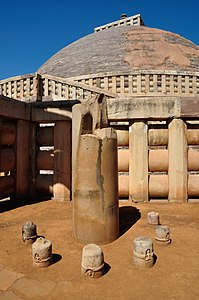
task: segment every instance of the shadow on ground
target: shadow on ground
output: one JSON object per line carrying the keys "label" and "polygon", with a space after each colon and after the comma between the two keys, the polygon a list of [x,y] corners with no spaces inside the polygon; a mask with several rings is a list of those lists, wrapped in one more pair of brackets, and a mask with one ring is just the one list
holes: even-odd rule
{"label": "shadow on ground", "polygon": [[139,209],[136,208],[131,206],[125,206],[119,208],[119,235],[121,236],[127,231],[141,218],[141,214],[139,210]]}
{"label": "shadow on ground", "polygon": [[52,254],[52,258],[53,264],[54,264],[58,262],[62,259],[62,256],[60,254],[54,253]]}
{"label": "shadow on ground", "polygon": [[48,201],[52,198],[49,196],[44,197],[38,196],[37,196],[33,199],[28,198],[24,199],[20,200],[21,199],[11,199],[4,201],[0,201],[0,213],[8,211],[14,209],[24,206],[33,204],[45,201]]}

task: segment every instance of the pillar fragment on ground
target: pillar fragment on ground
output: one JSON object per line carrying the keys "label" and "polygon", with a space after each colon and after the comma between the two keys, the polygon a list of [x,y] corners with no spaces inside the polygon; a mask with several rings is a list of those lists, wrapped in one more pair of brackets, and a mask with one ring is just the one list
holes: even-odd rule
{"label": "pillar fragment on ground", "polygon": [[75,239],[81,242],[90,243],[105,244],[113,241],[118,237],[119,233],[118,204],[118,186],[117,163],[117,138],[115,130],[111,128],[98,129],[96,135],[92,134],[88,134],[80,135],[76,163],[76,168],[74,176],[73,220],[73,232]]}
{"label": "pillar fragment on ground", "polygon": [[53,196],[55,200],[60,201],[65,201],[70,200],[71,178],[71,121],[57,121],[54,128],[54,171]]}
{"label": "pillar fragment on ground", "polygon": [[143,121],[136,121],[138,122],[133,122],[129,129],[129,199],[135,202],[148,202],[148,149],[147,128],[147,124]]}
{"label": "pillar fragment on ground", "polygon": [[186,129],[187,131],[186,124],[180,119],[173,119],[169,125],[169,141],[168,145],[169,157],[169,167],[168,171],[169,179],[169,202],[187,202],[187,148]]}

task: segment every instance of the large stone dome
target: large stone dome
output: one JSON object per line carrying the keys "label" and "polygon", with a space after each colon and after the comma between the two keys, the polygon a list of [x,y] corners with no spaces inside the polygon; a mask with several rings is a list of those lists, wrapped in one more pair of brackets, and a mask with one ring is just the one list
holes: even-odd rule
{"label": "large stone dome", "polygon": [[68,78],[80,76],[84,75],[113,73],[113,72],[130,74],[129,73],[135,70],[166,70],[199,72],[199,47],[190,41],[176,34],[167,31],[141,26],[118,26],[88,35],[65,47],[53,56],[39,68],[38,73],[42,74],[46,74]]}

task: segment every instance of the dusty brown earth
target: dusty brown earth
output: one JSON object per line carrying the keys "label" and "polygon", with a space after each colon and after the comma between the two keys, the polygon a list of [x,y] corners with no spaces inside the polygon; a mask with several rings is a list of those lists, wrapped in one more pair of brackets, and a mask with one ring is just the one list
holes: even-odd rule
{"label": "dusty brown earth", "polygon": [[[58,203],[51,200],[34,204],[28,205],[3,212],[0,216],[0,287],[2,286],[0,293],[0,299],[119,299],[181,299],[199,299],[199,225],[198,221],[199,209],[199,204],[133,204],[126,201],[120,202],[120,236],[117,240],[110,244],[102,246],[106,262],[109,266],[106,275],[98,279],[83,277],[80,272],[82,245],[76,242],[72,236],[72,203]],[[154,227],[147,225],[146,216],[148,211],[158,211],[160,215],[160,220],[162,224],[170,225],[172,242],[170,246],[162,247],[154,244],[154,251],[157,257],[155,265],[149,269],[136,269],[132,262],[133,253],[132,246],[134,238],[141,236],[148,236],[154,240]],[[32,264],[31,245],[24,245],[21,241],[21,225],[31,219],[37,226],[38,234],[42,235],[51,240],[53,244],[54,264],[44,269],[36,269]],[[15,280],[11,280],[6,286],[3,281],[13,277],[11,275],[16,276]]]}

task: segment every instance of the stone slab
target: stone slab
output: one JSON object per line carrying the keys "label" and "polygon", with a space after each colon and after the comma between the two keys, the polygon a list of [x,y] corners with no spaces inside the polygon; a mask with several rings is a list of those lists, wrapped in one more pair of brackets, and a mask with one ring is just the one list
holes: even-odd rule
{"label": "stone slab", "polygon": [[23,277],[25,275],[23,274],[12,271],[4,269],[0,271],[0,290],[4,291],[8,289],[16,280]]}
{"label": "stone slab", "polygon": [[23,298],[21,298],[16,295],[11,291],[6,291],[0,294],[0,300],[19,300]]}
{"label": "stone slab", "polygon": [[125,98],[109,99],[107,100],[108,106],[108,120],[119,120],[140,119],[146,118],[149,119],[163,119],[167,118],[180,117],[180,98],[178,97],[134,97],[130,98]]}
{"label": "stone slab", "polygon": [[15,292],[30,298],[31,299],[37,299],[50,295],[54,289],[55,289],[56,285],[55,283],[49,280],[45,281],[39,281],[31,279],[26,278],[22,278],[18,280],[17,280],[12,287],[12,290]]}

